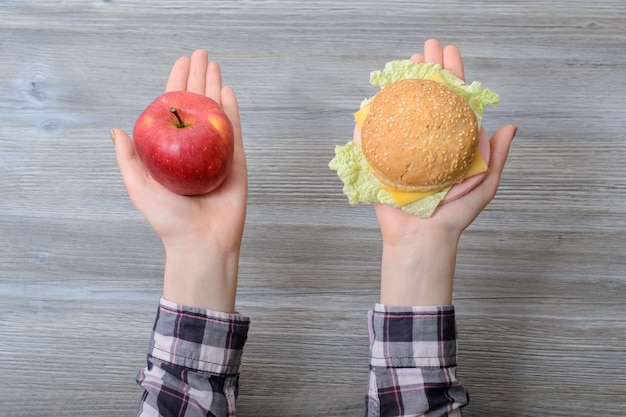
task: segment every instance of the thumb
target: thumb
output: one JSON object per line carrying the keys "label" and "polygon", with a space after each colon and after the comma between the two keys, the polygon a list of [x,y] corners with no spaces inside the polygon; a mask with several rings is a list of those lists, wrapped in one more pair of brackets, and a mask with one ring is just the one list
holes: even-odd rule
{"label": "thumb", "polygon": [[136,152],[133,144],[129,136],[122,129],[113,128],[111,131],[111,137],[115,147],[117,163],[131,199],[135,193],[147,179],[146,170]]}
{"label": "thumb", "polygon": [[509,153],[511,143],[517,131],[517,127],[512,125],[506,125],[497,130],[492,136],[490,142],[490,158],[488,175],[483,183],[488,192],[492,197],[496,194],[500,181],[503,169]]}
{"label": "thumb", "polygon": [[489,167],[485,179],[473,190],[465,196],[458,200],[445,205],[441,207],[441,211],[454,207],[458,204],[465,204],[464,211],[469,214],[463,218],[470,221],[462,225],[462,229],[465,229],[492,200],[495,196],[499,186],[502,173],[508,154],[512,140],[515,135],[517,128],[511,124],[500,128],[491,136],[490,143],[490,148]]}
{"label": "thumb", "polygon": [[517,131],[517,127],[512,125],[506,125],[497,130],[492,136],[490,142],[492,160],[491,158],[490,165],[495,172],[501,173],[507,159],[511,143]]}

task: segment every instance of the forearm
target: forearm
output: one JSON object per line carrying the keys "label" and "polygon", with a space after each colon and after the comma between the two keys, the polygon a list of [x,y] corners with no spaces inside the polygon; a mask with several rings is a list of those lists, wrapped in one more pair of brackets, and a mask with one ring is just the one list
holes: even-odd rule
{"label": "forearm", "polygon": [[456,378],[456,332],[454,311],[452,300],[457,248],[460,234],[425,227],[406,234],[395,235],[393,240],[384,238],[381,271],[381,301],[370,314],[371,357],[370,366],[370,379],[366,405],[368,417],[390,417],[407,415],[422,416],[460,416],[460,410],[468,401],[467,391]]}
{"label": "forearm", "polygon": [[205,245],[201,242],[187,242],[189,243],[166,246],[166,258],[163,293],[164,298],[178,304],[228,313],[233,313],[235,309],[239,256],[239,251],[223,251],[213,245]]}
{"label": "forearm", "polygon": [[425,306],[450,305],[452,301],[453,286],[458,242],[458,236],[450,233],[438,233],[425,231],[419,238],[415,238],[409,241],[384,242],[381,269],[381,287],[380,302],[387,305],[400,306]]}

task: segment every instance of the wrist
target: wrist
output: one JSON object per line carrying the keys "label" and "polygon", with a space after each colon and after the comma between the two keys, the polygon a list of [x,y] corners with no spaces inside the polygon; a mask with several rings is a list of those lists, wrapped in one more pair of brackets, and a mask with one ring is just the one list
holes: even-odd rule
{"label": "wrist", "polygon": [[187,306],[208,309],[232,314],[235,310],[239,257],[239,251],[226,251],[205,242],[187,242],[184,244],[166,245],[166,260],[164,276],[163,297],[170,301]]}
{"label": "wrist", "polygon": [[387,305],[400,306],[452,305],[452,298],[456,259],[459,235],[425,231],[408,240],[389,242],[383,242],[383,254],[381,268],[381,289],[380,302]]}

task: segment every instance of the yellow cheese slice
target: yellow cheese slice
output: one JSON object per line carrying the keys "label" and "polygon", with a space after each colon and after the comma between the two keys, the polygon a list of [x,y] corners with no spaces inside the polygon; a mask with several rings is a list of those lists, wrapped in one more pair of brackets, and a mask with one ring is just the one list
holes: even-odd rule
{"label": "yellow cheese slice", "polygon": [[359,129],[361,129],[364,121],[368,114],[370,109],[371,104],[368,104],[360,109],[356,112],[354,114],[355,123],[358,125]]}
{"label": "yellow cheese slice", "polygon": [[439,191],[425,192],[405,192],[388,189],[385,185],[384,190],[387,191],[391,196],[391,197],[398,206],[403,206],[409,204],[427,197],[434,194]]}
{"label": "yellow cheese slice", "polygon": [[[405,192],[393,190],[386,187],[384,188],[390,195],[397,205],[402,206],[409,204],[427,197],[441,191],[439,190],[428,192]],[[481,153],[478,151],[475,156],[473,161],[465,175],[464,179],[487,171],[488,167]]]}
{"label": "yellow cheese slice", "polygon": [[488,166],[480,151],[477,151],[475,156],[466,173],[464,178],[468,178],[470,177],[487,171]]}
{"label": "yellow cheese slice", "polygon": [[435,73],[428,77],[426,77],[426,79],[437,82],[444,85],[445,86],[447,86],[447,84],[445,80],[441,74],[439,73]]}

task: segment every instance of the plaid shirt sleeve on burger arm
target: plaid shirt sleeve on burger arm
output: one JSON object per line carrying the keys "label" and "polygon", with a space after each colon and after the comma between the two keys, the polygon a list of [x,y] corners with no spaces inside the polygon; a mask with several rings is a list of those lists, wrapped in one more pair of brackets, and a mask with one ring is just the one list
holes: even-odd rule
{"label": "plaid shirt sleeve on burger arm", "polygon": [[456,326],[453,306],[399,307],[395,307],[378,304],[368,315],[371,354],[368,392],[366,396],[366,417],[378,417],[423,416],[427,417],[442,416],[461,416],[460,408],[467,404],[469,400],[468,392],[456,378]]}
{"label": "plaid shirt sleeve on burger arm", "polygon": [[220,417],[235,417],[235,401],[238,394],[239,372],[243,347],[245,343],[249,326],[249,317],[238,314],[229,314],[179,305],[161,298],[153,329],[147,361],[147,367],[139,372],[137,382],[144,390],[137,412],[138,417],[176,416],[181,417],[211,416]]}

